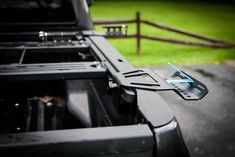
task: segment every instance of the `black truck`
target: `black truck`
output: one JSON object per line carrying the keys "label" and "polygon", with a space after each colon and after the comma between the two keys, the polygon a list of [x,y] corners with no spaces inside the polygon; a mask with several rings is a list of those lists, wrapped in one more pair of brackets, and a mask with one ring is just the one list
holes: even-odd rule
{"label": "black truck", "polygon": [[[158,93],[162,91],[175,91],[175,95],[187,100],[197,100],[206,95],[208,91],[205,85],[172,65],[173,73],[163,78],[148,69],[141,69],[133,67],[104,37],[110,34],[115,35],[126,35],[119,32],[100,33],[94,30],[87,1],[83,0],[0,0],[0,156],[32,156],[36,157],[55,156],[103,156],[110,157],[127,156],[148,157],[152,156],[161,157],[172,156],[176,157],[189,155],[187,148],[182,137],[179,125],[171,109]],[[114,28],[118,26],[109,26]]]}

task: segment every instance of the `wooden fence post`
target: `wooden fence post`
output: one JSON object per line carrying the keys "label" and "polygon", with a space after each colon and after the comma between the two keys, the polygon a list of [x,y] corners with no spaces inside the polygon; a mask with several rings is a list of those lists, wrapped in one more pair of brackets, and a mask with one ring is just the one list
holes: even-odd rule
{"label": "wooden fence post", "polygon": [[136,27],[137,31],[136,33],[137,43],[137,50],[136,51],[137,55],[140,55],[141,51],[141,46],[140,48],[141,44],[140,42],[142,41],[140,41],[141,39],[140,24],[141,23],[140,16],[140,12],[136,12],[136,21],[137,29]]}

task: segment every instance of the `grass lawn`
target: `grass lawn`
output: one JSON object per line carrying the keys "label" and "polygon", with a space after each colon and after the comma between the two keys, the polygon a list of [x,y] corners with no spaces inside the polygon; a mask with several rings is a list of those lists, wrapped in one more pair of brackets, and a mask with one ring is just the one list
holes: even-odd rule
{"label": "grass lawn", "polygon": [[[219,3],[217,2],[201,2],[179,1],[149,1],[145,0],[141,1],[136,1],[127,0],[123,1],[95,1],[91,8],[91,14],[93,18],[135,18],[135,11],[141,11],[141,18],[187,30],[203,34],[235,43],[235,5]],[[138,56],[135,54],[136,48],[136,43],[135,39],[109,39],[110,42],[133,64],[137,66],[151,65],[164,64],[168,62],[177,64],[179,63],[188,64],[211,63],[219,62],[230,59],[235,59],[235,48],[208,48],[196,46],[190,46],[147,40],[141,40],[142,55]],[[191,40],[195,40],[195,39],[174,33],[154,28],[143,24],[141,27],[141,33],[148,35],[154,35],[158,36]],[[135,25],[129,25],[129,33],[135,33]],[[96,26],[96,30],[102,30],[100,26]]]}

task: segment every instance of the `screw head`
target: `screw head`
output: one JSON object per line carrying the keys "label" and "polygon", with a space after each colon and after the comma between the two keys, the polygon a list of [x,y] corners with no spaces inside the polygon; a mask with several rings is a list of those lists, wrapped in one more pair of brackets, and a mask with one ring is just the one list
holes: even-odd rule
{"label": "screw head", "polygon": [[19,107],[19,103],[15,103],[15,107],[18,108]]}
{"label": "screw head", "polygon": [[49,107],[53,105],[53,103],[51,102],[47,102],[46,105],[47,106]]}

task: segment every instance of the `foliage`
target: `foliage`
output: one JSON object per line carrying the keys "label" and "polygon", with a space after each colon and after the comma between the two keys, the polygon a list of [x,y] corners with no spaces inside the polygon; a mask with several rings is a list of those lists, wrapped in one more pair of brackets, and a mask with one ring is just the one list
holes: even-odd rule
{"label": "foliage", "polygon": [[[141,18],[156,22],[161,23],[179,28],[188,30],[235,43],[235,6],[233,5],[218,3],[183,1],[130,1],[95,1],[91,9],[92,18],[135,18],[136,11],[141,11]],[[181,45],[155,41],[145,40],[141,41],[142,54],[139,56],[135,55],[136,47],[136,43],[135,39],[110,39],[110,41],[132,64],[140,66],[149,65],[164,64],[168,62],[175,63],[183,63],[187,64],[196,63],[212,63],[219,62],[230,59],[235,59],[235,48],[223,49]],[[145,25],[141,25],[141,31],[143,34],[152,35],[163,37],[177,38],[181,39],[194,40],[193,38],[154,28]],[[129,33],[136,33],[135,25],[129,25]],[[96,29],[103,30],[99,25]]]}

